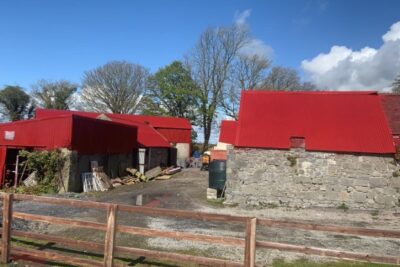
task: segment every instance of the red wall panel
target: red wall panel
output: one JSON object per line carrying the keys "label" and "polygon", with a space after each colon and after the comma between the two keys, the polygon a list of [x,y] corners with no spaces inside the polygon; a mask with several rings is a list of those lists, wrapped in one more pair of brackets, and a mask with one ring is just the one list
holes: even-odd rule
{"label": "red wall panel", "polygon": [[72,138],[72,149],[84,154],[115,154],[132,152],[133,148],[137,148],[137,127],[101,120],[93,119],[73,115]]}
{"label": "red wall panel", "polygon": [[229,144],[234,144],[236,139],[236,135],[237,121],[226,120],[222,120],[221,123],[219,141],[221,142]]}
{"label": "red wall panel", "polygon": [[8,123],[0,124],[0,145],[8,146],[25,147],[29,146],[34,147],[42,147],[48,149],[59,148],[63,147],[70,148],[71,140],[71,134],[72,120],[71,116],[63,116],[63,117],[40,119],[42,120],[27,120]]}

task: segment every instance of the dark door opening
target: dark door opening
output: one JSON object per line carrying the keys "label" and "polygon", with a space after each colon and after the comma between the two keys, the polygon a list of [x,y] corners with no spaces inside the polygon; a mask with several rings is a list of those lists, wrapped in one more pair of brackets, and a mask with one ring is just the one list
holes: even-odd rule
{"label": "dark door opening", "polygon": [[[4,178],[3,182],[2,187],[3,188],[17,187],[21,182],[26,179],[29,174],[25,171],[26,169],[25,158],[18,156],[20,150],[24,150],[19,148],[7,148],[5,163],[4,170]],[[25,148],[23,149],[31,151],[33,149]]]}

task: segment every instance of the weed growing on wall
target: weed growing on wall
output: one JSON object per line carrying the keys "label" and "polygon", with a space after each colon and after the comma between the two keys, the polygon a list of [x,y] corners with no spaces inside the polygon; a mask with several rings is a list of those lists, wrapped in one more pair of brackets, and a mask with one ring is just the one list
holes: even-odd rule
{"label": "weed growing on wall", "polygon": [[288,157],[287,155],[287,159],[289,162],[291,167],[294,167],[297,163],[297,158],[295,156],[289,155]]}
{"label": "weed growing on wall", "polygon": [[26,160],[21,164],[26,164],[26,168],[28,173],[36,172],[36,179],[37,185],[28,187],[21,186],[16,190],[23,193],[39,194],[46,193],[54,193],[58,191],[61,177],[61,170],[65,162],[65,158],[60,150],[44,151],[34,151],[32,152],[24,150],[21,150],[18,155]]}

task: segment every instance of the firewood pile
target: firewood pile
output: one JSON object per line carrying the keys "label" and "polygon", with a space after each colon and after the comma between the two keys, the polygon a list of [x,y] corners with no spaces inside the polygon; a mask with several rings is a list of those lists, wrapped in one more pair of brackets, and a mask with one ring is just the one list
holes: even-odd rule
{"label": "firewood pile", "polygon": [[123,185],[127,185],[134,184],[142,182],[147,182],[151,180],[166,180],[171,178],[173,174],[177,173],[177,172],[181,171],[181,167],[171,167],[163,169],[160,167],[156,167],[154,168],[149,170],[144,174],[140,173],[137,169],[131,168],[127,168],[126,170],[127,176],[126,176],[122,178],[116,178],[111,180],[114,187],[117,187]]}

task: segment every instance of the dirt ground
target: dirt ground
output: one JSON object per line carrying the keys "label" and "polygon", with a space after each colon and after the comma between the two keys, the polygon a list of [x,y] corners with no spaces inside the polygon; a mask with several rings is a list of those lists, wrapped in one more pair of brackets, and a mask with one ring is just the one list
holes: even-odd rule
{"label": "dirt ground", "polygon": [[[143,206],[163,208],[168,208],[248,216],[315,223],[324,223],[384,229],[400,230],[400,214],[395,211],[346,211],[335,209],[295,209],[284,207],[279,207],[259,209],[243,209],[236,207],[226,207],[219,203],[206,201],[206,189],[208,185],[208,172],[202,172],[197,169],[185,169],[180,173],[173,176],[170,180],[154,181],[132,185],[119,187],[107,192],[80,194],[67,194],[60,196],[81,199],[88,199],[97,201],[135,205],[141,201]],[[382,255],[400,256],[400,239],[358,237],[328,233],[260,227],[257,231],[257,239],[294,244]],[[244,227],[230,222],[219,223],[164,217],[155,217],[129,213],[118,213],[118,223],[127,225],[145,227],[156,229],[174,230],[215,235],[238,237],[244,237]],[[238,261],[243,260],[243,249],[225,246],[174,240],[162,238],[147,238],[122,234],[118,234],[117,239],[117,244],[166,251],[171,251],[183,253],[228,259]],[[23,212],[105,222],[105,211],[74,208],[40,204],[29,202],[22,202],[15,205],[14,210]],[[103,242],[104,234],[97,231],[54,225],[16,221],[14,227],[20,229],[66,236],[77,239]],[[261,265],[269,264],[275,259],[295,260],[305,256],[301,254],[287,253],[271,250],[257,249],[257,263]],[[308,256],[306,257],[318,261],[331,259]]]}

